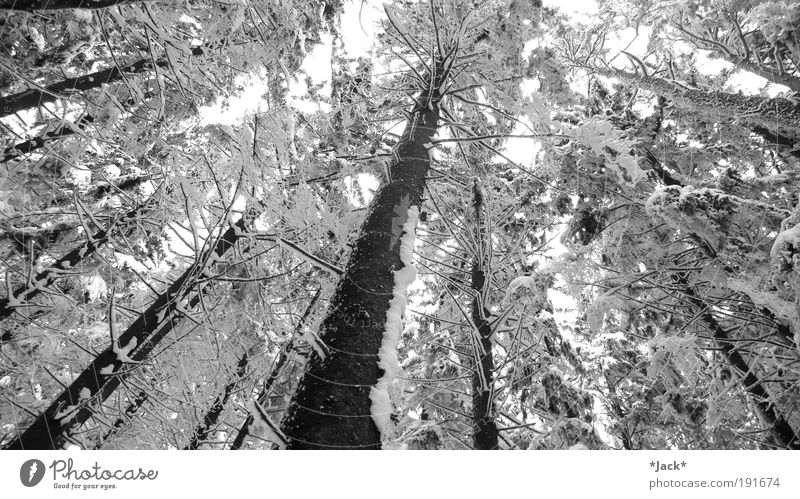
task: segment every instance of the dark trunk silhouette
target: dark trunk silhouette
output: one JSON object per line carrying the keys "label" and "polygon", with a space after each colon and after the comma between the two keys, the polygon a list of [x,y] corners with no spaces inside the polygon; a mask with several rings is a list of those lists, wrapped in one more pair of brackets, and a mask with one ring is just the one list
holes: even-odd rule
{"label": "dark trunk silhouette", "polygon": [[55,129],[38,136],[5,148],[3,154],[0,158],[0,163],[17,159],[26,154],[36,151],[52,141],[78,134],[76,129],[82,130],[84,126],[93,122],[93,117],[89,116],[85,116],[72,126],[62,125]]}
{"label": "dark trunk silhouette", "polygon": [[800,449],[800,439],[785,418],[779,412],[762,382],[736,348],[736,341],[731,338],[727,330],[721,326],[712,314],[711,310],[698,295],[694,288],[689,285],[685,276],[681,276],[676,279],[684,288],[684,293],[695,308],[701,311],[699,318],[711,332],[727,363],[741,374],[743,387],[750,397],[759,415],[760,419],[766,423],[773,434],[777,445],[789,449]]}
{"label": "dark trunk silhouette", "polygon": [[390,181],[378,191],[356,240],[343,277],[337,287],[319,335],[327,350],[326,357],[313,352],[283,421],[282,430],[288,440],[289,449],[380,449],[382,436],[372,418],[370,392],[384,372],[378,365],[379,353],[386,328],[386,318],[395,285],[394,271],[404,268],[400,255],[400,245],[410,208],[420,206],[430,162],[428,149],[436,132],[439,118],[438,94],[443,69],[437,64],[432,84],[429,89],[422,92],[411,112],[403,135],[395,150],[395,159],[390,168]]}
{"label": "dark trunk silhouette", "polygon": [[[50,85],[42,89],[29,89],[19,93],[0,98],[0,118],[31,108],[55,101],[61,98],[66,98],[73,94],[99,88],[103,85],[119,81],[127,74],[143,73],[153,69],[153,61],[147,58],[119,67],[110,68],[86,75],[61,81]],[[165,67],[169,64],[165,61],[156,61],[156,66]]]}
{"label": "dark trunk silhouette", "polygon": [[154,1],[152,0],[0,0],[0,9],[14,10],[32,12],[38,10],[88,9],[100,9],[125,4],[136,3],[140,3],[144,1]]}
{"label": "dark trunk silhouette", "polygon": [[[193,294],[201,276],[211,261],[221,257],[234,246],[245,227],[244,217],[226,231],[175,281],[116,339],[120,348],[135,345],[128,357],[134,364],[120,358],[114,344],[96,357],[64,392],[52,401],[49,407],[20,435],[7,445],[6,449],[57,449],[67,443],[72,432],[86,422],[129,374],[137,369],[135,363],[143,361],[167,334],[180,324],[186,313],[200,302],[199,290]],[[185,299],[186,305],[180,305]]]}
{"label": "dark trunk silhouette", "polygon": [[[288,356],[292,349],[292,344],[289,344],[286,348],[281,351],[275,364],[268,378],[263,385],[262,390],[257,400],[262,406],[266,404],[271,393],[271,389],[281,372],[288,359]],[[249,435],[249,429],[254,420],[253,414],[249,414],[240,428],[234,441],[230,447],[230,450],[238,450],[242,448],[245,440]]]}
{"label": "dark trunk silhouette", "polygon": [[494,367],[491,336],[492,332],[488,318],[491,314],[483,305],[484,290],[488,286],[486,275],[486,244],[491,244],[491,238],[484,238],[483,207],[483,194],[476,178],[473,190],[473,205],[475,212],[477,242],[476,255],[473,260],[471,271],[471,288],[475,294],[471,306],[471,319],[476,329],[477,337],[473,336],[476,366],[472,376],[473,447],[479,450],[498,449],[498,432],[494,417],[493,378]]}

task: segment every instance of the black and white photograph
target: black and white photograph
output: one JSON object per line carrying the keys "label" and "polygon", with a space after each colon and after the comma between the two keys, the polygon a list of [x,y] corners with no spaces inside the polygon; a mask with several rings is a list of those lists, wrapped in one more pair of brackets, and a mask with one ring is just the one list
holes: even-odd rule
{"label": "black and white photograph", "polygon": [[[511,450],[515,459],[581,456],[595,462],[659,450],[640,467],[641,476],[678,478],[690,451],[727,451],[703,456],[746,456],[745,463],[800,448],[800,3],[781,0],[0,0],[0,448],[34,453],[0,453],[13,464],[8,482],[20,490],[58,477],[79,482],[154,479],[147,467],[77,463],[85,451],[207,451],[208,460],[224,462],[229,450],[259,451],[247,459],[275,459],[269,450],[336,450],[337,460],[361,459],[355,450],[458,451],[484,466]],[[792,477],[775,473],[750,492],[776,498]],[[369,454],[376,470],[386,454]]]}

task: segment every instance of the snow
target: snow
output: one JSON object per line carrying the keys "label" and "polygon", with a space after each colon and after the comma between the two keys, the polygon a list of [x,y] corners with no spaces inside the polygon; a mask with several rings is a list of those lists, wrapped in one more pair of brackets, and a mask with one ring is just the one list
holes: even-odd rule
{"label": "snow", "polygon": [[[379,180],[375,175],[368,173],[359,173],[355,175],[356,186],[358,186],[363,202],[358,197],[354,189],[354,177],[349,175],[343,178],[346,189],[346,195],[348,200],[354,207],[359,208],[367,206],[371,203],[374,196],[379,187]],[[388,172],[388,167],[384,169]]]}
{"label": "snow", "polygon": [[246,408],[253,417],[249,430],[253,434],[259,436],[277,445],[280,449],[284,449],[288,440],[278,427],[271,421],[263,407],[255,399],[251,399],[246,403]]}
{"label": "snow", "polygon": [[423,145],[424,146],[428,154],[428,158],[430,162],[435,162],[436,160],[436,148],[434,144],[430,142],[428,142]]}
{"label": "snow", "polygon": [[519,276],[512,280],[506,292],[506,299],[520,288],[523,287],[535,290],[536,288],[536,284],[535,279],[531,276]]}
{"label": "snow", "polygon": [[654,191],[647,200],[645,204],[645,211],[652,216],[659,214],[660,210],[664,207],[666,199],[670,192],[676,189],[681,190],[673,186],[668,187],[663,187],[655,189]]}
{"label": "snow", "polygon": [[303,341],[312,346],[320,358],[324,360],[327,356],[326,349],[322,341],[317,334],[309,329],[303,331],[302,337]]}
{"label": "snow", "polygon": [[407,29],[405,25],[399,16],[394,7],[384,3],[384,8],[387,16],[391,22],[392,25],[402,37],[408,39]]}
{"label": "snow", "polygon": [[130,359],[129,355],[132,350],[136,348],[138,342],[136,338],[133,336],[125,347],[120,347],[117,341],[115,340],[112,346],[112,351],[117,355],[117,359],[119,362],[136,363],[136,361]]}
{"label": "snow", "polygon": [[759,291],[753,283],[745,280],[737,279],[729,279],[728,284],[729,288],[737,292],[745,294],[752,300],[755,305],[766,308],[774,314],[779,320],[789,324],[794,332],[794,341],[800,350],[800,310],[792,303],[783,299],[774,293]]}
{"label": "snow", "polygon": [[226,97],[219,96],[213,104],[200,107],[199,113],[201,125],[209,125],[213,124],[234,126],[240,124],[246,116],[261,112],[266,105],[263,95],[267,93],[269,79],[265,70],[236,76],[234,86],[242,91]]}
{"label": "snow", "polygon": [[54,415],[54,419],[59,421],[63,425],[70,421],[76,416],[79,409],[79,405],[70,405],[63,409],[59,411]]}
{"label": "snow", "polygon": [[98,371],[100,375],[108,376],[112,375],[114,372],[114,364],[109,364]]}
{"label": "snow", "polygon": [[347,55],[351,58],[363,57],[368,56],[374,50],[379,33],[384,32],[381,22],[384,17],[383,12],[378,2],[373,3],[354,0],[347,0],[344,5],[341,20],[341,34]]}
{"label": "snow", "polygon": [[79,395],[79,400],[83,400],[88,399],[91,397],[91,390],[87,387],[85,387],[80,390]]}
{"label": "snow", "polygon": [[791,262],[793,252],[788,249],[789,245],[800,251],[800,224],[793,227],[779,233],[776,238],[770,253],[771,259],[777,259],[781,257],[786,258],[788,257],[788,261]]}
{"label": "snow", "polygon": [[402,319],[407,303],[407,288],[416,278],[416,269],[413,262],[413,254],[416,235],[415,231],[419,214],[418,206],[411,206],[408,211],[408,217],[403,226],[400,244],[400,258],[405,266],[399,270],[394,272],[394,283],[393,296],[389,303],[386,319],[386,328],[379,353],[378,365],[383,370],[383,374],[375,386],[371,388],[370,393],[371,407],[370,412],[373,420],[379,431],[383,435],[389,426],[392,407],[388,390],[399,370],[397,348],[403,327]]}
{"label": "snow", "polygon": [[546,295],[542,288],[542,285],[538,283],[535,276],[518,276],[512,280],[508,287],[504,298],[504,302],[513,306],[516,303],[521,303],[525,305],[540,308],[544,306],[544,300],[546,300]]}
{"label": "snow", "polygon": [[[7,295],[8,305],[10,307],[18,307],[22,305],[22,302],[17,298],[19,298],[9,287]],[[25,293],[21,294],[24,295]]]}
{"label": "snow", "polygon": [[81,277],[80,281],[89,301],[93,303],[97,301],[107,294],[108,288],[107,284],[103,278],[97,272],[87,277]]}

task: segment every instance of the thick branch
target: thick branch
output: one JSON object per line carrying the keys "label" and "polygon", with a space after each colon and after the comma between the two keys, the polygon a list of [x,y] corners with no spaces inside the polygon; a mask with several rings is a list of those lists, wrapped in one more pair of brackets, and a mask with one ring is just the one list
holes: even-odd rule
{"label": "thick branch", "polygon": [[0,0],[0,9],[33,12],[39,10],[89,9],[100,9],[124,4],[139,3],[153,0]]}
{"label": "thick branch", "polygon": [[88,237],[86,242],[71,251],[57,260],[47,269],[39,273],[27,282],[12,291],[10,282],[6,282],[7,290],[7,297],[0,300],[0,321],[10,317],[18,308],[28,306],[31,300],[50,287],[65,273],[71,273],[76,266],[96,253],[99,248],[109,241],[112,236],[127,229],[152,210],[155,203],[152,197],[148,202],[131,210],[115,220],[106,228]]}
{"label": "thick branch", "polygon": [[[73,94],[99,88],[103,85],[112,83],[121,80],[125,74],[136,74],[150,71],[153,67],[152,59],[148,58],[120,67],[115,67],[82,76],[61,81],[48,86],[43,89],[31,89],[15,94],[0,98],[0,118],[31,108],[55,101],[61,98],[66,98]],[[167,61],[155,61],[160,68],[168,66]]]}
{"label": "thick branch", "polygon": [[[6,449],[54,449],[62,447],[72,432],[90,419],[126,377],[136,370],[136,364],[129,364],[128,359],[136,363],[146,360],[155,347],[173,330],[200,300],[200,292],[194,292],[206,268],[232,248],[242,232],[245,224],[244,217],[226,231],[175,281],[118,337],[116,342],[96,357],[64,392],[51,402],[49,407],[20,435],[8,445]],[[119,349],[131,347],[131,351],[124,355],[119,355]]]}

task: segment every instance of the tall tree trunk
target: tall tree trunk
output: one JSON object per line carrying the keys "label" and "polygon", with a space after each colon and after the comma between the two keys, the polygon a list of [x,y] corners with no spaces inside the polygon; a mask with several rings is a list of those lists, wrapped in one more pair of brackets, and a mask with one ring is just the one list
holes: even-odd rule
{"label": "tall tree trunk", "polygon": [[760,419],[768,426],[779,446],[789,449],[800,449],[800,438],[792,428],[788,421],[783,417],[771,400],[772,398],[764,386],[764,381],[759,378],[736,348],[736,342],[730,338],[728,331],[721,326],[711,312],[711,310],[698,295],[694,288],[687,281],[685,276],[681,276],[676,279],[684,288],[684,293],[692,304],[700,311],[700,319],[711,332],[722,353],[728,364],[741,374],[743,386],[755,407]]}
{"label": "tall tree trunk", "polygon": [[431,87],[420,95],[411,113],[390,169],[391,180],[378,191],[356,240],[343,277],[337,287],[319,335],[327,350],[327,355],[312,354],[282,423],[282,431],[288,439],[287,449],[377,449],[381,448],[381,427],[388,421],[386,388],[393,369],[390,365],[402,327],[399,316],[405,301],[405,287],[396,276],[406,265],[401,257],[401,243],[406,229],[413,232],[430,164],[429,151],[439,120],[439,91],[443,69],[437,63]]}
{"label": "tall tree trunk", "polygon": [[143,361],[165,336],[177,326],[186,315],[200,300],[199,291],[189,298],[200,278],[210,263],[221,257],[232,248],[245,228],[245,216],[228,229],[175,281],[116,339],[116,345],[112,345],[96,357],[64,392],[58,396],[42,414],[20,435],[7,445],[6,449],[54,449],[62,447],[66,443],[72,431],[87,421],[128,375],[135,371],[136,363]]}
{"label": "tall tree trunk", "polygon": [[[153,61],[148,58],[120,67],[115,67],[99,71],[83,76],[64,80],[50,85],[41,90],[37,89],[29,89],[19,93],[0,98],[0,118],[31,108],[67,97],[73,94],[99,88],[103,85],[119,81],[127,74],[143,73],[153,69]],[[169,64],[165,61],[160,60],[155,63],[160,67],[165,67]]]}
{"label": "tall tree trunk", "polygon": [[476,363],[472,378],[472,411],[474,431],[473,440],[474,449],[489,450],[498,448],[498,430],[495,422],[493,388],[494,382],[493,373],[494,368],[491,337],[492,332],[488,319],[490,313],[484,306],[484,291],[487,286],[487,266],[486,245],[491,243],[491,238],[484,237],[483,208],[483,193],[476,177],[473,189],[473,206],[475,211],[477,246],[471,269],[471,289],[475,294],[471,307],[471,319],[476,329],[473,333],[473,341]]}
{"label": "tall tree trunk", "polygon": [[115,220],[105,229],[101,230],[90,237],[82,244],[57,260],[48,268],[39,273],[31,280],[11,291],[11,282],[6,283],[8,290],[6,298],[0,299],[0,321],[9,318],[17,309],[28,306],[30,301],[42,292],[47,290],[63,274],[72,273],[74,268],[90,257],[114,235],[133,225],[151,210],[155,202],[152,197],[144,204],[136,207]]}
{"label": "tall tree trunk", "polygon": [[13,10],[32,12],[38,10],[88,9],[100,9],[124,4],[139,3],[153,0],[0,0],[0,9]]}

